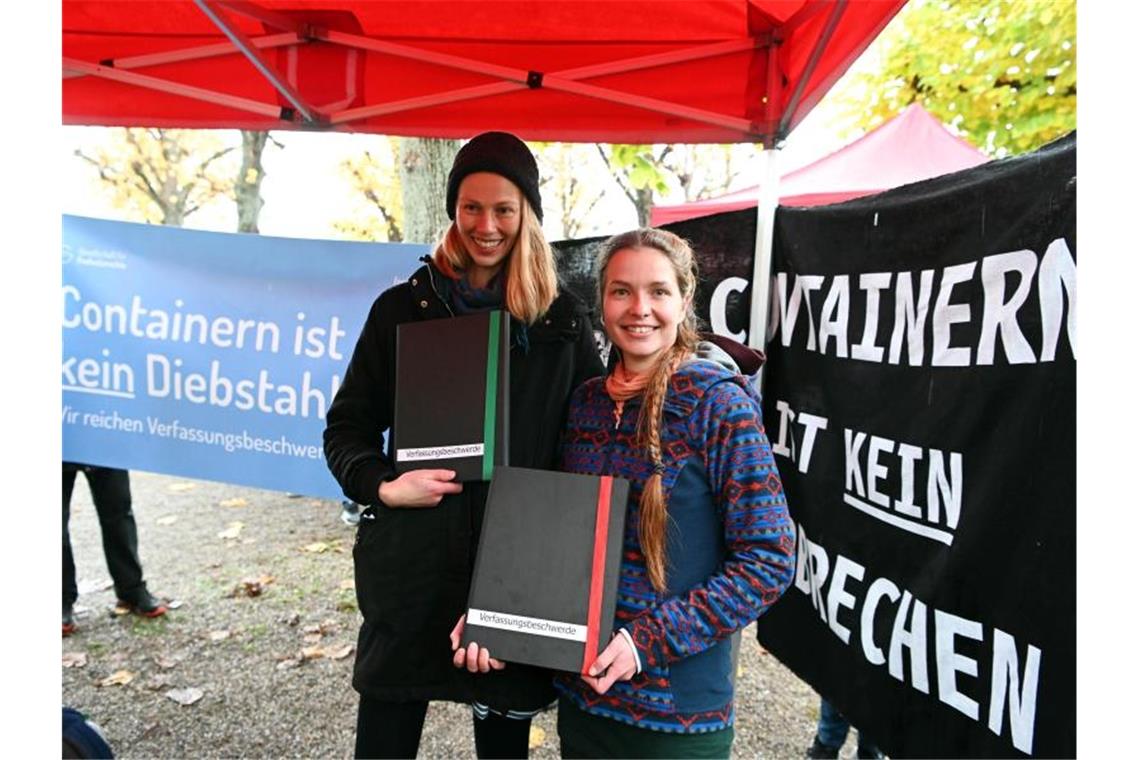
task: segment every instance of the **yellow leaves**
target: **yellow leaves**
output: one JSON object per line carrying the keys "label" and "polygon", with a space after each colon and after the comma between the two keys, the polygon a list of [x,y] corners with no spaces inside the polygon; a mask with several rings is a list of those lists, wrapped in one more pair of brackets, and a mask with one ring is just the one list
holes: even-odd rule
{"label": "yellow leaves", "polygon": [[229,524],[226,529],[217,534],[218,538],[223,539],[237,539],[240,535],[244,527],[244,522],[236,521]]}
{"label": "yellow leaves", "polygon": [[220,501],[219,505],[223,507],[233,507],[235,508],[248,506],[248,502],[246,499],[239,497],[227,499]]}
{"label": "yellow leaves", "polygon": [[306,553],[317,554],[321,554],[329,552],[342,553],[344,552],[340,539],[330,541],[316,541],[303,546],[300,550]]}
{"label": "yellow leaves", "polygon": [[103,679],[95,684],[99,687],[120,686],[128,684],[135,678],[135,674],[125,669],[117,671]]}
{"label": "yellow leaves", "polygon": [[233,139],[218,131],[169,129],[116,128],[107,130],[101,142],[77,152],[93,166],[93,180],[109,197],[116,207],[125,211],[132,220],[156,223],[178,224],[193,211],[231,191],[237,175]]}
{"label": "yellow leaves", "polygon": [[533,750],[539,748],[544,744],[546,737],[546,733],[544,729],[532,723],[530,727],[528,742],[528,749]]}
{"label": "yellow leaves", "polygon": [[87,662],[87,654],[84,652],[65,652],[62,656],[62,667],[67,668],[81,668],[86,666]]}

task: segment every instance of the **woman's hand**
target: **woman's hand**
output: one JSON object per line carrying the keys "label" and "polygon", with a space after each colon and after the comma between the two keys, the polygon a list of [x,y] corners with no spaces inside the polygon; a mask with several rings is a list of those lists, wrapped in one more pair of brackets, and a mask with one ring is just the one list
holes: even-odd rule
{"label": "woman's hand", "polygon": [[636,672],[636,660],[630,644],[624,635],[619,634],[614,637],[588,670],[589,675],[582,675],[583,680],[588,684],[599,694],[603,694],[617,681],[629,681]]}
{"label": "woman's hand", "polygon": [[455,471],[446,469],[425,469],[405,472],[395,479],[381,483],[378,493],[381,502],[386,506],[392,508],[406,508],[433,507],[439,504],[444,495],[462,492],[462,484],[453,482],[456,475]]}
{"label": "woman's hand", "polygon": [[454,666],[458,668],[466,667],[472,673],[478,672],[485,673],[491,670],[502,670],[506,664],[491,657],[488,650],[479,646],[476,642],[472,642],[466,647],[460,648],[460,642],[464,628],[466,617],[464,613],[458,620],[450,635],[451,646],[454,652],[453,661]]}

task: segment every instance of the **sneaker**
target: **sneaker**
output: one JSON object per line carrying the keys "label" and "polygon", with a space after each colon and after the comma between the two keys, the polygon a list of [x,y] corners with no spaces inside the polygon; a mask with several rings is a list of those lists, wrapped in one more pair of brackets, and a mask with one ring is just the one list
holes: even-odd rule
{"label": "sneaker", "polygon": [[76,631],[76,625],[74,619],[73,607],[69,605],[63,608],[62,617],[62,636],[65,637],[69,636]]}
{"label": "sneaker", "polygon": [[132,600],[117,599],[117,607],[131,613],[150,618],[154,618],[164,615],[167,611],[166,605],[146,591],[144,591]]}
{"label": "sneaker", "polygon": [[360,523],[361,506],[351,501],[346,500],[341,502],[342,508],[340,518],[347,525],[352,526],[356,526]]}
{"label": "sneaker", "polygon": [[830,759],[837,758],[839,753],[840,747],[830,747],[821,743],[817,735],[807,751],[805,757],[811,759]]}

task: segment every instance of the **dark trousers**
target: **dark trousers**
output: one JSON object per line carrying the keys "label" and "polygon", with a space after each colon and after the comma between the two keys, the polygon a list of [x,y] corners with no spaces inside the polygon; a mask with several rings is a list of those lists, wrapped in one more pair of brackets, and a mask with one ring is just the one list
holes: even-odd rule
{"label": "dark trousers", "polygon": [[[428,705],[428,701],[408,702],[391,702],[360,696],[354,758],[416,758]],[[530,719],[513,719],[491,713],[481,720],[472,713],[477,758],[524,758],[528,757]]]}
{"label": "dark trousers", "polygon": [[132,511],[128,472],[120,469],[73,464],[64,462],[62,470],[63,607],[67,608],[74,604],[78,596],[76,572],[69,534],[70,503],[77,472],[82,471],[87,479],[100,525],[105,559],[119,599],[133,601],[146,589],[137,550],[137,529]]}

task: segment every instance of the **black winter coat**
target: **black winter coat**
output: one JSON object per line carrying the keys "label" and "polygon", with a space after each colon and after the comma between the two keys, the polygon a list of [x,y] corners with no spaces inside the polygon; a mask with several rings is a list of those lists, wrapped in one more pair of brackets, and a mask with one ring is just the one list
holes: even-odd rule
{"label": "black winter coat", "polygon": [[[462,493],[446,496],[435,508],[388,508],[379,503],[378,490],[382,481],[396,478],[391,449],[381,451],[382,434],[393,420],[396,326],[403,322],[453,316],[447,301],[448,280],[429,262],[407,281],[383,292],[372,306],[339,390],[328,412],[323,444],[330,469],[350,499],[370,507],[362,516],[353,551],[357,600],[362,617],[353,678],[354,689],[373,698],[396,701],[441,699],[464,702],[479,701],[501,711],[539,709],[554,700],[550,671],[510,662],[503,671],[473,675],[452,666],[449,633],[465,609],[487,493],[487,483],[465,482]],[[514,339],[523,324],[511,319],[509,460],[513,466],[554,469],[571,391],[587,378],[603,374],[589,319],[581,302],[564,292],[535,324],[525,328],[528,346],[524,349]]]}

